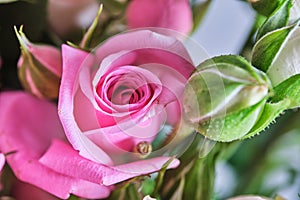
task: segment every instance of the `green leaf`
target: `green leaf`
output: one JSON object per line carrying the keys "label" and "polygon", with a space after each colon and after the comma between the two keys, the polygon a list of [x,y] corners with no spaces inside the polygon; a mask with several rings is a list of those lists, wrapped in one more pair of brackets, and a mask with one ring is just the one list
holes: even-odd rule
{"label": "green leaf", "polygon": [[300,73],[289,78],[282,82],[274,88],[275,95],[270,99],[274,102],[277,102],[287,98],[291,101],[289,107],[289,108],[293,108],[300,107]]}
{"label": "green leaf", "polygon": [[265,100],[264,100],[252,106],[236,112],[235,112],[225,116],[227,117],[213,119],[199,123],[198,131],[209,139],[220,142],[230,142],[241,138],[247,134],[255,124],[263,109],[264,108]]}
{"label": "green leaf", "polygon": [[298,23],[294,24],[294,25],[275,30],[275,31],[270,32],[263,36],[255,45],[253,49],[252,58],[252,64],[259,69],[260,69],[265,72],[268,70],[268,69],[276,59],[286,43],[288,39],[295,30],[298,25]]}
{"label": "green leaf", "polygon": [[290,104],[290,100],[288,99],[283,99],[283,100],[276,103],[266,103],[266,104],[260,118],[259,119],[247,135],[246,135],[241,139],[246,139],[254,136],[258,134],[270,125],[285,109],[287,109]]}
{"label": "green leaf", "polygon": [[277,7],[278,8],[282,3],[283,2],[287,0],[248,0],[252,5],[253,8],[259,13],[265,16],[269,17]]}
{"label": "green leaf", "polygon": [[288,1],[284,1],[281,6],[277,8],[265,22],[261,28],[259,30],[257,35],[256,40],[257,41],[264,35],[267,33],[272,31],[283,27],[287,25],[288,24],[290,9],[292,5],[292,1],[290,0],[286,0]]}

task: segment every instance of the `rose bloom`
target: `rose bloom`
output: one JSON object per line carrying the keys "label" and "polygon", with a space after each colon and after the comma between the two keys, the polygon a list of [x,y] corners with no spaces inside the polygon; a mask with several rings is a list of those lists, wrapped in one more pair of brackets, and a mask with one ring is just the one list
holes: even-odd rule
{"label": "rose bloom", "polygon": [[182,33],[187,34],[192,30],[193,25],[192,12],[191,7],[188,0],[133,0],[129,2],[128,7],[126,11],[126,17],[127,23],[129,28],[134,29],[132,28],[153,27],[158,27],[171,29]]}
{"label": "rose bloom", "polygon": [[[66,45],[62,46],[63,68],[58,109],[54,104],[32,96],[25,92],[1,92],[0,97],[1,110],[0,118],[0,151],[4,153],[15,152],[6,157],[8,163],[18,179],[36,186],[62,199],[68,198],[70,193],[87,199],[106,198],[114,188],[114,184],[138,176],[149,174],[160,170],[164,164],[170,161],[171,157],[151,155],[151,144],[164,125],[176,126],[181,121],[181,100],[186,82],[192,72],[194,67],[187,51],[181,42],[177,39],[147,30],[139,30],[118,35],[101,44],[92,54]],[[168,168],[175,168],[180,164],[176,158],[169,163]]]}

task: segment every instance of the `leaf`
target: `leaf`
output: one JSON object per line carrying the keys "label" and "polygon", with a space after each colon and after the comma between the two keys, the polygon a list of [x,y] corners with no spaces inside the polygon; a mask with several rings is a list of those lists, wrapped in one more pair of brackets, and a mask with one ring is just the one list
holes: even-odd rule
{"label": "leaf", "polygon": [[199,125],[198,131],[209,139],[220,142],[230,142],[241,138],[247,134],[255,124],[263,109],[264,108],[265,100],[264,100],[252,106],[236,112],[230,114],[225,117],[221,118],[212,119],[201,123]]}
{"label": "leaf", "polygon": [[252,5],[253,8],[259,13],[263,15],[268,17],[272,14],[274,10],[280,6],[285,0],[248,0]]}
{"label": "leaf", "polygon": [[282,82],[274,88],[275,95],[270,99],[274,102],[277,102],[287,98],[291,101],[289,107],[289,108],[293,108],[300,107],[300,73],[289,78]]}
{"label": "leaf", "polygon": [[257,41],[264,35],[267,33],[272,31],[283,27],[287,25],[288,23],[291,5],[292,5],[292,1],[290,0],[286,0],[288,1],[284,1],[281,6],[277,8],[265,22],[259,30],[257,35],[256,40]]}
{"label": "leaf", "polygon": [[245,134],[245,136],[241,139],[246,139],[254,136],[258,134],[270,125],[285,109],[287,109],[290,103],[290,100],[286,98],[276,103],[269,103],[271,102],[266,103],[266,104],[260,118],[258,119],[256,123],[246,136]]}
{"label": "leaf", "polygon": [[275,31],[270,32],[263,36],[255,45],[253,49],[252,58],[252,64],[259,69],[260,69],[265,72],[268,70],[268,69],[276,59],[284,47],[284,46],[289,38],[296,29],[298,25],[298,23],[294,24],[294,25],[275,30]]}

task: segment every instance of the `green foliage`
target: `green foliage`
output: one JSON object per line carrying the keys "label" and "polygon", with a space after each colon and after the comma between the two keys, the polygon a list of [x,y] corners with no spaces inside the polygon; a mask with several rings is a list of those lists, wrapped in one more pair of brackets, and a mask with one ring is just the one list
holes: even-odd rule
{"label": "green foliage", "polygon": [[287,79],[278,85],[274,88],[275,95],[270,99],[275,102],[276,102],[284,100],[286,98],[287,98],[291,101],[290,102],[289,108],[293,108],[300,107],[300,74],[297,74]]}
{"label": "green foliage", "polygon": [[287,25],[288,24],[290,8],[291,8],[292,2],[291,0],[286,0],[288,1],[283,1],[283,2],[268,18],[259,30],[257,34],[256,40],[258,40],[264,35],[267,33],[272,31],[283,27]]}
{"label": "green foliage", "polygon": [[253,49],[252,58],[252,64],[259,69],[265,72],[267,71],[274,61],[275,61],[288,39],[295,30],[298,25],[298,23],[294,24],[294,25],[275,30],[275,31],[270,32],[263,36],[255,45]]}

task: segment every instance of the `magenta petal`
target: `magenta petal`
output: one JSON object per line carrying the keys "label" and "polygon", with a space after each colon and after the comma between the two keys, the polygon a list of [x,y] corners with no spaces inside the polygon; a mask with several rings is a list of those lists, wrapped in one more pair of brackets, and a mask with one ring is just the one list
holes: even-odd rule
{"label": "magenta petal", "polygon": [[170,37],[148,30],[139,30],[117,35],[105,41],[96,51],[97,60],[101,61],[107,56],[124,50],[129,51],[140,49],[157,49],[166,50],[183,58],[192,63],[191,59],[186,49],[182,43],[178,40],[172,37]]}
{"label": "magenta petal", "polygon": [[[40,160],[40,164],[41,163],[57,172],[71,176],[75,178],[81,179],[100,184],[108,185],[112,185],[119,182],[138,176],[155,172],[161,169],[164,164],[171,158],[167,157],[162,157],[145,160],[131,163],[123,165],[111,167],[98,163],[93,162],[85,158],[80,156],[77,151],[76,151],[69,146],[62,142],[58,141],[54,141],[51,146],[48,150],[43,156]],[[179,162],[176,158],[167,168],[174,168],[178,166]]]}
{"label": "magenta petal", "polygon": [[[50,102],[38,99],[27,93],[23,92],[4,92],[0,94],[0,103],[1,107],[0,118],[0,145],[0,151],[4,153],[10,153],[6,158],[8,163],[18,179],[36,186],[60,198],[65,199],[77,189],[80,194],[79,186],[82,181],[60,173],[55,172],[46,166],[41,164],[38,160],[42,154],[46,151],[54,138],[60,140],[65,137],[57,114],[56,106]],[[89,195],[93,196],[96,194],[91,194]],[[103,196],[99,196],[101,199]],[[84,197],[89,198],[89,196]]]}
{"label": "magenta petal", "polygon": [[94,161],[103,163],[108,164],[112,164],[110,157],[93,143],[84,135],[76,122],[74,115],[74,97],[78,88],[78,73],[81,69],[82,65],[87,58],[89,54],[88,53],[71,47],[66,45],[62,45],[63,61],[63,71],[61,85],[64,86],[60,88],[59,103],[59,112],[61,121],[68,139],[75,149],[79,151],[81,155]]}
{"label": "magenta petal", "polygon": [[5,162],[5,158],[4,154],[0,153],[0,172],[4,166]]}
{"label": "magenta petal", "polygon": [[[163,166],[166,163],[173,158],[167,157],[156,157],[158,158],[153,158],[145,160],[138,161],[126,164],[121,165],[114,167],[116,169],[133,177],[145,174],[149,174],[160,170]],[[121,181],[123,177],[119,176],[105,176],[103,180],[103,184],[105,185],[109,185],[117,183]],[[178,159],[174,158],[168,166],[168,169],[176,168],[180,163]]]}

